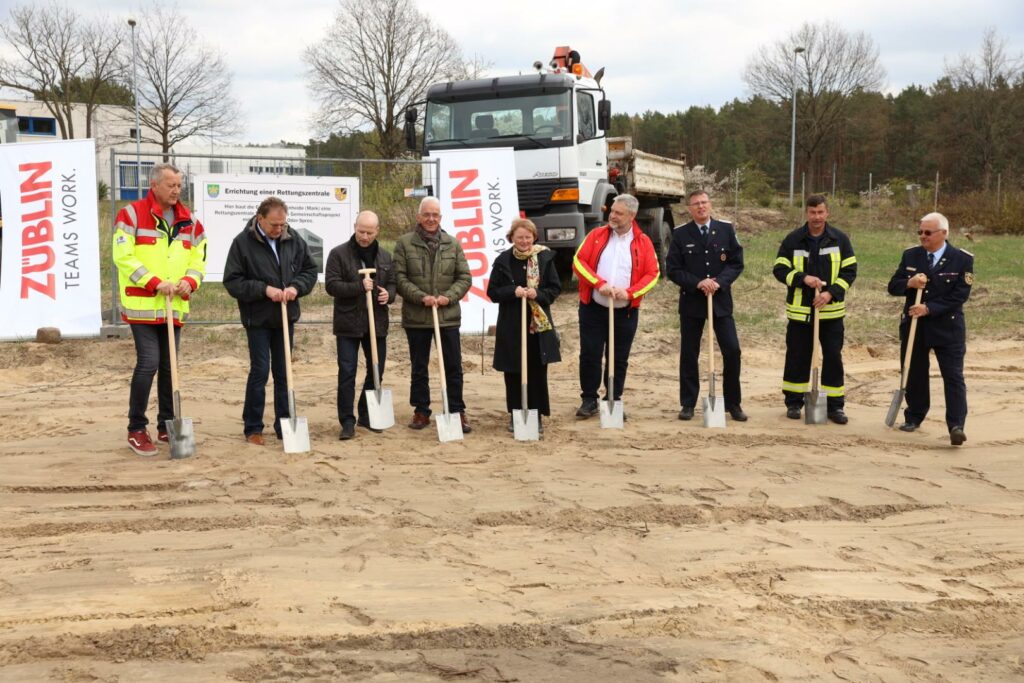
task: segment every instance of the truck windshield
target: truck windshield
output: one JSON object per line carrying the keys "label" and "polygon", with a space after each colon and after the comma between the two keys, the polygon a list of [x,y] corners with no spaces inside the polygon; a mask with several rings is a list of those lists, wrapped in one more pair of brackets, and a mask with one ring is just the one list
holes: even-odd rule
{"label": "truck windshield", "polygon": [[572,103],[569,90],[513,97],[471,99],[451,102],[429,101],[427,105],[425,143],[431,149],[472,147],[511,146],[517,149],[531,149],[571,145],[573,140]]}

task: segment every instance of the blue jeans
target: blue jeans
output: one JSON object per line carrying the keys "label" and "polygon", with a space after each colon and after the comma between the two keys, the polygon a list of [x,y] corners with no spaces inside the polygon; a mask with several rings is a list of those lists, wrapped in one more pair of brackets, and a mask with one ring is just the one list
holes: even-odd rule
{"label": "blue jeans", "polygon": [[[157,425],[159,431],[165,431],[165,421],[173,418],[173,398],[168,340],[168,335],[165,324],[154,325],[132,323],[130,327],[135,345],[137,358],[132,377],[130,391],[128,432],[145,430],[148,423],[146,413],[154,377],[159,369],[158,386],[158,402]],[[181,328],[176,326],[174,330],[175,336],[175,349],[179,348]]]}
{"label": "blue jeans", "polygon": [[[339,423],[343,426],[347,424],[355,424],[356,419],[353,413],[353,405],[360,347],[362,347],[366,368],[366,372],[358,402],[358,415],[361,422],[368,423],[368,412],[365,391],[374,389],[371,351],[369,334],[357,337],[336,336],[338,368],[337,410]],[[387,337],[377,337],[379,372],[383,379],[387,350],[386,345]]]}
{"label": "blue jeans", "polygon": [[[274,432],[281,438],[280,419],[290,417],[288,405],[288,392],[284,352],[284,335],[282,329],[260,328],[246,328],[250,360],[250,369],[247,381],[243,411],[244,435],[261,433],[265,427],[263,417],[266,398],[266,384],[271,371],[274,379],[274,409],[275,413]],[[294,324],[289,324],[290,339],[293,339]]]}
{"label": "blue jeans", "polygon": [[[415,412],[427,416],[431,415],[430,402],[429,367],[434,334],[432,328],[406,328],[411,364],[410,404],[414,407]],[[460,331],[458,327],[440,327],[441,348],[444,364],[447,388],[448,408],[450,413],[457,413],[465,411],[463,397],[463,380]]]}
{"label": "blue jeans", "polygon": [[[580,351],[579,370],[582,400],[597,400],[599,388],[603,381],[607,400],[608,386],[607,366],[608,362],[608,308],[592,300],[589,304],[579,304]],[[631,346],[637,330],[640,308],[627,307],[614,309],[615,338],[614,378],[615,382],[613,400],[620,400],[623,392]],[[604,361],[604,371],[602,374],[602,361]]]}

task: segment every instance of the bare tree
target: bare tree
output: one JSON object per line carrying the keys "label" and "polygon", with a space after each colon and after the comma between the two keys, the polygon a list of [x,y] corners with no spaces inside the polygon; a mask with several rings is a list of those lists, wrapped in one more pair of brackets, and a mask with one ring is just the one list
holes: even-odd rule
{"label": "bare tree", "polygon": [[[832,21],[821,24],[806,23],[789,36],[770,45],[760,47],[747,64],[742,78],[754,93],[784,103],[792,101],[794,88],[801,90],[797,99],[798,131],[797,143],[803,152],[808,166],[814,161],[815,155],[826,139],[835,134],[842,123],[850,96],[859,91],[879,90],[883,85],[885,72],[879,61],[879,51],[873,40],[863,32],[849,34]],[[797,48],[804,48],[797,56],[797,64],[794,76],[794,53]]]}
{"label": "bare tree", "polygon": [[[176,144],[197,136],[214,139],[234,137],[242,131],[239,107],[231,92],[232,77],[220,52],[202,42],[186,19],[177,10],[154,3],[139,22],[138,47],[138,89],[142,140],[160,145],[165,154]],[[127,43],[125,60],[131,62],[131,44]],[[126,110],[124,120],[133,120],[134,112]]]}
{"label": "bare tree", "polygon": [[86,109],[86,137],[92,137],[93,116],[105,89],[122,75],[117,53],[125,35],[123,29],[103,18],[86,20],[69,7],[55,2],[44,6],[17,6],[12,9],[7,22],[0,26],[0,33],[18,55],[16,59],[0,60],[0,86],[27,92],[45,105],[57,122],[62,138],[70,139],[75,137],[73,113],[75,103],[82,102]]}
{"label": "bare tree", "polygon": [[952,134],[944,143],[948,155],[947,165],[961,170],[961,175],[980,179],[982,186],[988,189],[995,173],[1012,165],[1011,159],[1024,142],[1024,134],[1021,130],[1022,102],[1014,91],[1014,86],[1019,86],[1024,75],[1024,55],[1008,53],[1005,40],[999,37],[996,29],[990,27],[984,32],[980,49],[976,55],[960,55],[952,64],[946,63],[944,76],[933,88],[940,112]]}
{"label": "bare tree", "polygon": [[478,64],[467,67],[462,62],[460,50],[452,37],[442,29],[433,25],[428,17],[417,9],[411,0],[342,0],[334,22],[323,39],[307,48],[304,54],[311,93],[321,107],[314,121],[323,132],[338,130],[346,133],[370,126],[377,133],[377,150],[383,158],[395,158],[401,154],[403,147],[401,134],[403,110],[424,95],[428,86],[436,81],[459,77],[468,70],[478,71]]}

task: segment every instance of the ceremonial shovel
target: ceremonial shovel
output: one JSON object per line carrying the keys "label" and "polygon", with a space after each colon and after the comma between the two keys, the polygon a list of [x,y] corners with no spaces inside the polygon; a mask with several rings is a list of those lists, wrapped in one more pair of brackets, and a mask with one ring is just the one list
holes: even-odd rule
{"label": "ceremonial shovel", "polygon": [[173,419],[164,421],[168,437],[171,459],[182,459],[190,457],[195,454],[195,444],[192,418],[181,418],[181,411],[176,352],[173,318],[172,300],[173,294],[166,294],[166,311],[165,315],[168,333],[168,345],[173,396]]}
{"label": "ceremonial shovel", "polygon": [[[368,316],[368,322],[371,350],[371,355],[374,389],[364,391],[370,426],[374,429],[383,430],[394,426],[394,416],[392,392],[381,388],[374,313],[375,305],[374,297],[375,293],[372,288],[366,291],[366,297]],[[358,270],[366,279],[370,279],[372,274],[376,272],[372,267]]]}
{"label": "ceremonial shovel", "polygon": [[[819,309],[814,307],[812,302],[813,316],[812,376],[810,391],[804,394],[805,424],[827,424],[827,397],[819,388],[819,365],[821,358],[819,331],[820,327],[819,316]],[[815,288],[815,295],[820,294],[820,288]]]}
{"label": "ceremonial shovel", "polygon": [[708,320],[708,348],[709,370],[709,388],[708,395],[703,402],[703,423],[705,428],[726,428],[724,404],[723,400],[716,397],[716,383],[714,359],[714,344],[713,339],[714,335],[713,322],[713,293],[709,292],[707,296]]}
{"label": "ceremonial shovel", "polygon": [[[905,396],[905,390],[908,377],[913,345],[914,343],[918,318],[912,316],[910,324],[899,389],[893,393],[893,398],[884,423],[891,428],[894,424],[899,410]],[[923,288],[919,288],[917,291],[914,305],[920,305],[922,298]]]}
{"label": "ceremonial shovel", "polygon": [[514,438],[518,441],[534,441],[539,440],[539,417],[537,409],[528,409],[527,351],[528,310],[527,299],[525,296],[521,299],[522,303],[521,358],[521,410],[513,410],[513,420]]}
{"label": "ceremonial shovel", "polygon": [[307,417],[295,417],[296,412],[293,386],[293,382],[287,302],[281,301],[282,320],[285,357],[289,417],[280,421],[281,430],[285,453],[305,453],[311,451]]}
{"label": "ceremonial shovel", "polygon": [[445,373],[437,308],[436,303],[432,308],[435,342],[438,358],[443,414],[434,416],[440,442],[446,442],[463,439],[462,425],[460,416],[449,412],[449,406]]}
{"label": "ceremonial shovel", "polygon": [[600,419],[600,427],[607,429],[611,428],[624,429],[624,408],[621,400],[614,400],[615,388],[614,367],[615,363],[614,342],[614,300],[609,296],[608,306],[609,317],[608,342],[607,346],[608,354],[606,365],[607,374],[606,393],[606,401],[599,401]]}

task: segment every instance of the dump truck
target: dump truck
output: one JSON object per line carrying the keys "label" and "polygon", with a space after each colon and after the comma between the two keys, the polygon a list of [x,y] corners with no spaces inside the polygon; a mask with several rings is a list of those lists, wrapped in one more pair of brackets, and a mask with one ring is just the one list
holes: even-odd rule
{"label": "dump truck", "polygon": [[[674,223],[671,205],[683,201],[685,159],[672,159],[635,150],[629,137],[607,138],[611,123],[611,105],[602,86],[604,68],[593,75],[582,62],[578,52],[561,45],[547,65],[537,60],[531,74],[438,83],[427,88],[422,140],[418,141],[416,128],[420,120],[418,107],[410,107],[405,114],[406,145],[426,157],[439,150],[509,147],[514,148],[519,210],[537,225],[539,242],[558,252],[562,265],[566,267],[587,232],[606,223],[613,197],[624,192],[634,195],[641,203],[637,221],[653,241],[663,263]],[[424,166],[424,184],[431,190],[433,166]]]}

